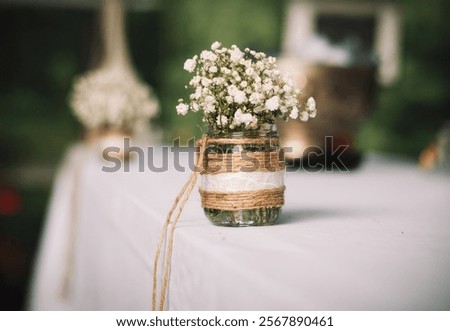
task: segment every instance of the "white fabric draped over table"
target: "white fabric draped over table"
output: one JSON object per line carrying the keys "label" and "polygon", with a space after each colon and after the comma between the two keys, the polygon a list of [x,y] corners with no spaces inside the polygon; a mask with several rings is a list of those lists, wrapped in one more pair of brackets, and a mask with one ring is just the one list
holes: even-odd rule
{"label": "white fabric draped over table", "polygon": [[[286,174],[286,203],[278,225],[268,227],[228,228],[212,226],[203,214],[198,193],[194,190],[176,228],[166,309],[172,310],[450,310],[450,181],[448,176],[420,172],[413,163],[385,156],[370,155],[360,169],[349,173],[309,173],[302,171]],[[37,310],[151,310],[153,258],[167,212],[189,173],[176,171],[173,165],[173,154],[169,153],[169,170],[164,172],[138,171],[138,158],[131,159],[130,172],[103,173],[102,165],[112,165],[102,160],[96,150],[78,144],[68,152],[55,183],[30,297],[30,308]],[[163,158],[161,147],[155,147],[151,163],[160,167]],[[68,273],[69,290],[65,298],[62,289]],[[187,165],[187,154],[183,152],[181,164]]]}

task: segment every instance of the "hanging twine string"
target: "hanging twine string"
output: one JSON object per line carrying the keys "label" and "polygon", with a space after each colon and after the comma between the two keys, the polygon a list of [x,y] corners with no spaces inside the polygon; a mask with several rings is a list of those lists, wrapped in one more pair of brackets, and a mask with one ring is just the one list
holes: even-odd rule
{"label": "hanging twine string", "polygon": [[[266,138],[209,138],[204,134],[196,144],[198,150],[196,154],[195,168],[192,172],[176,198],[166,218],[156,250],[153,267],[152,310],[164,310],[169,279],[175,229],[184,208],[197,181],[198,173],[205,174],[210,170],[212,174],[224,171],[213,172],[211,167],[218,168],[230,166],[229,172],[236,172],[241,167],[249,166],[249,160],[242,157],[241,153],[232,153],[230,158],[224,157],[220,161],[215,153],[209,154],[205,158],[206,144],[241,145],[258,145],[278,143],[278,138],[274,137]],[[200,191],[203,208],[215,208],[227,210],[246,209],[252,209],[266,207],[281,207],[284,203],[284,186],[279,188],[253,191],[246,191],[229,193],[211,192]],[[258,171],[278,171],[284,167],[284,163],[278,160],[278,154],[271,152],[252,152],[249,156],[253,158],[251,164],[255,165],[256,161]],[[166,250],[163,262],[163,271],[159,299],[157,301],[158,281],[158,270],[164,242],[167,236]],[[264,166],[270,166],[269,170],[263,170]],[[169,234],[167,228],[172,225]],[[211,160],[208,159],[211,154]]]}
{"label": "hanging twine string", "polygon": [[[196,183],[198,175],[198,171],[196,171],[202,164],[207,140],[207,136],[203,135],[201,139],[196,143],[198,150],[195,165],[196,169],[193,170],[187,181],[176,198],[169,212],[164,224],[158,245],[156,250],[153,268],[153,283],[152,306],[152,310],[164,310],[166,296],[170,269],[173,244],[174,232],[182,211]],[[164,266],[159,302],[157,306],[158,268],[163,245],[167,232],[169,224],[171,223],[172,217],[178,206],[178,209],[173,220],[171,229],[168,236],[166,248],[166,252],[163,267]]]}

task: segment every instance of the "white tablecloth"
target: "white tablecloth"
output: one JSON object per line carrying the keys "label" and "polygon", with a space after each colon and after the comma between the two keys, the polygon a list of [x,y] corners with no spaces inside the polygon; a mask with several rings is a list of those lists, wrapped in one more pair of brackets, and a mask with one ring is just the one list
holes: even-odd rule
{"label": "white tablecloth", "polygon": [[[450,181],[448,176],[421,172],[413,163],[385,156],[369,155],[360,169],[349,173],[326,172],[314,173],[300,171],[286,175],[286,203],[278,225],[268,227],[228,228],[212,226],[203,214],[198,193],[194,190],[176,229],[170,281],[166,308],[172,310],[450,310]],[[175,197],[189,174],[173,170],[173,155],[169,153],[169,172],[138,171],[136,158],[132,159],[130,172],[105,173],[101,171],[103,163],[96,151],[80,145],[70,150],[56,179],[31,293],[30,308],[38,310],[68,309],[77,310],[151,310],[152,268],[156,245],[167,213]],[[69,297],[61,298],[62,282],[69,263],[71,272]],[[69,239],[73,238],[73,262],[67,262]],[[161,165],[161,147],[156,147],[153,164]]]}

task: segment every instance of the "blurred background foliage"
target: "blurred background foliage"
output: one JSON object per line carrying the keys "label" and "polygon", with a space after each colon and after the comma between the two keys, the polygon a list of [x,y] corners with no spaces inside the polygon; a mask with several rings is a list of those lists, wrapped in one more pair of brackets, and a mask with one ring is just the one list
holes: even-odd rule
{"label": "blurred background foliage", "polygon": [[372,116],[362,128],[359,137],[358,142],[361,149],[395,153],[410,156],[415,158],[419,155],[420,151],[433,141],[437,132],[450,117],[450,95],[449,91],[450,83],[450,26],[446,13],[450,12],[450,2],[443,0],[431,0],[426,2],[415,0],[402,0],[404,21],[403,26],[402,65],[401,77],[391,86],[380,89],[378,96],[378,104]]}
{"label": "blurred background foliage", "polygon": [[[19,192],[20,207],[12,213],[0,217],[0,253],[8,252],[11,261],[24,261],[18,275],[11,277],[11,264],[0,258],[0,309],[19,309],[23,307],[29,273],[31,267],[51,185],[51,179],[38,185],[9,175],[11,169],[41,165],[52,173],[69,145],[80,138],[82,129],[72,115],[67,102],[74,78],[92,67],[98,57],[96,43],[99,39],[95,12],[86,10],[16,6],[2,4],[0,11],[0,188],[12,186]],[[132,58],[140,77],[154,88],[160,100],[161,110],[154,124],[162,127],[166,142],[178,136],[186,139],[201,132],[201,118],[192,114],[183,118],[176,117],[175,108],[178,98],[187,96],[184,86],[189,80],[189,75],[181,69],[185,59],[199,53],[217,39],[227,45],[236,44],[276,55],[280,52],[286,0],[164,0],[156,11],[130,12],[127,17],[127,31]],[[449,88],[450,30],[446,14],[450,12],[450,2],[446,0],[403,0],[404,23],[403,28],[402,74],[394,85],[379,89],[377,107],[360,131],[358,145],[364,151],[392,152],[416,158],[421,150],[431,142],[444,121],[449,119]],[[17,300],[6,300],[13,295]]]}

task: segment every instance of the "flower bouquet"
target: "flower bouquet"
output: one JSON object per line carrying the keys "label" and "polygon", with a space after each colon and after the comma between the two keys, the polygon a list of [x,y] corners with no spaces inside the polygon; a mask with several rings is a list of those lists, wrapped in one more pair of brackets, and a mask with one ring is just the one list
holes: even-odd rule
{"label": "flower bouquet", "polygon": [[205,50],[184,62],[184,69],[194,75],[186,88],[192,90],[187,103],[180,98],[176,107],[177,113],[184,116],[190,112],[203,112],[203,121],[208,127],[207,144],[202,159],[200,192],[202,199],[202,205],[208,218],[216,225],[233,226],[267,225],[275,222],[284,203],[284,164],[279,152],[278,133],[275,123],[278,119],[298,119],[305,121],[316,116],[316,105],[314,99],[310,97],[304,105],[299,103],[300,91],[294,87],[292,79],[278,71],[275,58],[247,48],[242,51],[235,44],[229,48],[224,47],[218,42],[214,42],[209,50]]}
{"label": "flower bouquet", "polygon": [[92,141],[98,143],[101,150],[108,146],[123,146],[123,137],[131,137],[143,129],[148,121],[157,112],[158,103],[150,87],[137,80],[133,74],[124,68],[116,67],[104,67],[90,72],[78,79],[75,83],[71,98],[71,106],[76,116],[86,129],[88,141]]}

